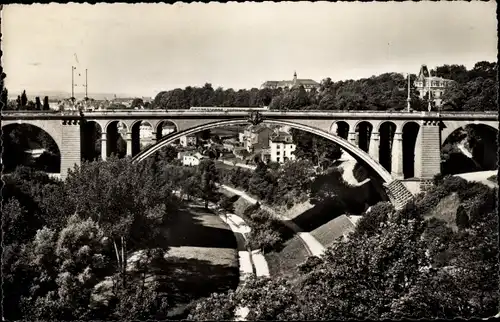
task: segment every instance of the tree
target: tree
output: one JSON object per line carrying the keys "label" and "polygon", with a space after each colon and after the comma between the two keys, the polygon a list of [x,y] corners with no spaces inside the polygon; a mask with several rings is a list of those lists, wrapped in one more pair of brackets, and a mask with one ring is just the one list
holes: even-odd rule
{"label": "tree", "polygon": [[208,209],[208,201],[213,200],[216,194],[216,187],[215,183],[219,180],[218,177],[218,173],[213,160],[209,159],[207,160],[203,160],[198,166],[198,172],[200,176],[200,191],[202,199],[205,201],[205,208]]}
{"label": "tree", "polygon": [[442,98],[443,102],[443,110],[461,110],[465,102],[466,98],[465,94],[461,89],[459,84],[454,82],[447,88],[443,94]]}
{"label": "tree", "polygon": [[154,169],[150,161],[140,164],[133,164],[130,159],[111,159],[107,161],[87,162],[69,172],[65,183],[68,193],[68,201],[73,203],[77,212],[80,216],[89,217],[96,221],[103,230],[106,236],[112,241],[118,269],[122,277],[122,283],[125,283],[126,256],[127,244],[131,247],[155,242],[144,237],[155,237],[152,232],[144,236],[145,231],[151,232],[159,228],[155,221],[151,222],[145,216],[156,207],[163,205],[165,210],[161,215],[166,218],[176,209],[175,200],[167,183],[151,173]]}
{"label": "tree", "polygon": [[24,89],[23,92],[21,96],[21,106],[23,107],[27,106],[28,100],[26,93],[26,92]]}
{"label": "tree", "polygon": [[309,159],[314,165],[322,166],[326,166],[340,157],[342,153],[341,149],[334,143],[326,139],[304,131],[293,129],[291,132],[293,140],[296,145],[296,149],[294,152],[297,158]]}
{"label": "tree", "polygon": [[2,107],[5,109],[9,108],[8,107],[8,92],[7,88],[3,87],[3,83],[2,86],[2,91],[0,99],[0,103],[2,103]]}
{"label": "tree", "polygon": [[138,108],[144,106],[144,103],[142,98],[135,98],[132,100],[131,107],[132,108]]}
{"label": "tree", "polygon": [[224,210],[229,213],[234,211],[233,207],[233,203],[230,198],[224,195],[220,200],[219,203],[220,207]]}
{"label": "tree", "polygon": [[455,220],[456,224],[459,228],[460,229],[464,229],[469,228],[469,218],[463,206],[459,206],[456,212],[456,215]]}
{"label": "tree", "polygon": [[43,110],[50,110],[49,103],[49,101],[48,96],[46,96],[44,97],[43,106]]}

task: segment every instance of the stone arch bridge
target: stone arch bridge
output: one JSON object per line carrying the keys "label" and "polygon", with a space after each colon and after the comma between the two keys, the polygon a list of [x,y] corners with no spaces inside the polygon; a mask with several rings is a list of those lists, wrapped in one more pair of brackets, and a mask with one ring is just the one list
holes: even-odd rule
{"label": "stone arch bridge", "polygon": [[[124,124],[126,133],[127,155],[133,156],[135,162],[140,162],[164,146],[178,139],[182,136],[221,126],[246,124],[262,122],[272,124],[285,125],[321,136],[336,143],[345,151],[372,169],[384,183],[389,197],[396,205],[401,206],[412,196],[407,188],[409,183],[401,183],[405,178],[405,168],[410,168],[412,180],[419,185],[428,181],[441,171],[440,164],[441,146],[452,132],[469,124],[480,124],[498,130],[498,112],[434,112],[340,111],[272,111],[252,112],[252,118],[249,109],[218,109],[210,110],[117,110],[82,112],[75,111],[59,112],[19,111],[5,111],[2,115],[2,127],[14,124],[30,124],[46,131],[55,141],[61,154],[61,177],[66,178],[68,169],[81,162],[82,144],[84,140],[83,124],[94,122],[101,129],[101,153],[104,160],[109,154],[107,142],[109,138],[110,126],[119,122]],[[153,138],[159,138],[157,143],[142,151],[133,153],[133,129],[143,122],[149,123],[153,130]],[[175,124],[176,131],[162,138],[159,134],[165,121]],[[405,153],[408,157],[403,159]]]}

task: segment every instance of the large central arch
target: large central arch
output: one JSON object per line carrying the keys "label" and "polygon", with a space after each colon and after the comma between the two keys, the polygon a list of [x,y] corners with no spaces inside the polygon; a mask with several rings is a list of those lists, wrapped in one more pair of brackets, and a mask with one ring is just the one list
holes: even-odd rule
{"label": "large central arch", "polygon": [[[261,123],[286,126],[305,131],[325,138],[337,144],[346,151],[357,159],[363,162],[375,171],[386,184],[389,184],[395,180],[388,171],[379,163],[372,158],[364,151],[348,142],[344,139],[340,137],[317,128],[289,121],[270,119],[264,119]],[[249,124],[247,119],[235,119],[229,120],[217,121],[197,126],[183,131],[170,134],[166,136],[154,145],[142,151],[133,158],[133,162],[140,162],[159,150],[163,147],[173,142],[183,136],[193,134],[202,131],[224,126]]]}

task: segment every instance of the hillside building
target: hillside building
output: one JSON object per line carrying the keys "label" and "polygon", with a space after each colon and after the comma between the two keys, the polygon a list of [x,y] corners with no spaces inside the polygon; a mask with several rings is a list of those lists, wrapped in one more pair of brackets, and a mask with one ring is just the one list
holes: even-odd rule
{"label": "hillside building", "polygon": [[311,79],[298,79],[297,77],[297,73],[295,72],[292,80],[272,81],[268,81],[264,82],[261,86],[261,89],[266,88],[272,89],[283,88],[291,88],[295,87],[300,86],[302,85],[307,92],[314,88],[318,89],[320,85],[319,83]]}
{"label": "hillside building", "polygon": [[419,95],[421,99],[429,99],[429,89],[430,91],[430,99],[434,102],[436,106],[441,106],[443,102],[442,101],[442,96],[444,92],[453,82],[453,80],[445,79],[441,77],[433,76],[430,73],[426,65],[422,65],[422,66],[415,82],[415,88],[419,91]]}
{"label": "hillside building", "polygon": [[280,131],[272,134],[269,140],[269,157],[270,161],[280,163],[284,163],[288,161],[295,160],[295,156],[294,152],[297,146],[293,142],[292,135],[286,132]]}

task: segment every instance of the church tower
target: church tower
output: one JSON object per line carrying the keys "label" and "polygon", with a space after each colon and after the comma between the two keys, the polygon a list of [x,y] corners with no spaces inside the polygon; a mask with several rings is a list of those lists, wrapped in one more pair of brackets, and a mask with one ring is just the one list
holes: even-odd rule
{"label": "church tower", "polygon": [[294,87],[297,83],[297,74],[295,70],[294,73],[293,83],[292,83]]}

